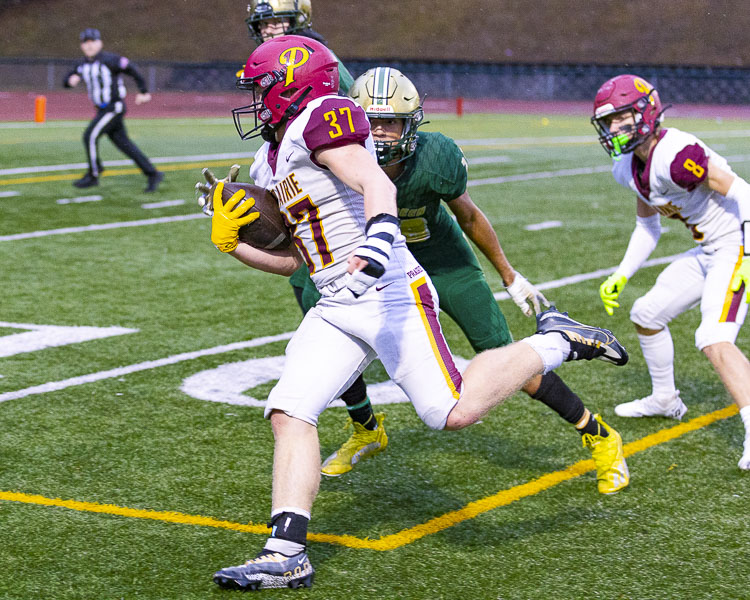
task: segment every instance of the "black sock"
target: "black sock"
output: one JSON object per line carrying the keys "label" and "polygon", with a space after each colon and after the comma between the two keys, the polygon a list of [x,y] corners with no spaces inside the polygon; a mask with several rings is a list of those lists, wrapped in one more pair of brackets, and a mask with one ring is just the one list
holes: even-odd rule
{"label": "black sock", "polygon": [[272,530],[271,535],[266,542],[263,553],[270,552],[278,552],[287,556],[292,556],[305,551],[307,532],[307,528],[309,520],[306,516],[293,512],[282,512],[275,516],[268,525]]}
{"label": "black sock", "polygon": [[367,397],[366,385],[361,374],[353,383],[341,396],[341,398],[347,406],[348,413],[354,422],[359,423],[369,430],[374,430],[377,426],[377,422],[374,416],[371,403]]}
{"label": "black sock", "polygon": [[297,543],[306,544],[307,529],[309,518],[294,512],[282,512],[274,517],[268,525],[272,530],[271,537],[273,538],[282,539]]}
{"label": "black sock", "polygon": [[[532,397],[542,402],[557,412],[560,416],[571,424],[576,425],[584,416],[586,409],[579,397],[553,372],[543,375],[538,391]],[[583,428],[576,428],[581,435],[588,434],[608,437],[608,432],[595,419],[592,413],[589,413],[589,420]]]}
{"label": "black sock", "polygon": [[554,410],[565,420],[574,425],[579,422],[584,415],[586,409],[581,400],[562,380],[557,374],[551,371],[543,375],[538,390],[531,397],[540,401]]}

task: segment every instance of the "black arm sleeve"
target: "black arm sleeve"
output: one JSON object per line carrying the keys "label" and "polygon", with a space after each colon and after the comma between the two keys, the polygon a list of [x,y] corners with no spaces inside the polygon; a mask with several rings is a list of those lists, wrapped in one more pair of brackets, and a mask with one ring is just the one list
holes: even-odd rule
{"label": "black arm sleeve", "polygon": [[121,71],[125,74],[131,76],[134,80],[141,94],[142,93],[148,93],[148,90],[145,79],[137,68],[132,62],[128,61],[126,67]]}

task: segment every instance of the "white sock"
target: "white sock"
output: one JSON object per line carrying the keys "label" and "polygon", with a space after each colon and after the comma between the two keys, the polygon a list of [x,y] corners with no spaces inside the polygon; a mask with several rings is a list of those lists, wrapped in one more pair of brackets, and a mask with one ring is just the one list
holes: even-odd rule
{"label": "white sock", "polygon": [[264,550],[268,550],[272,552],[278,552],[286,556],[293,556],[302,552],[306,549],[303,544],[296,543],[289,540],[274,538],[268,538],[264,546]]}
{"label": "white sock", "polygon": [[659,398],[670,399],[675,395],[676,391],[674,380],[674,346],[668,327],[654,335],[647,335],[637,334],[652,382],[652,394]]}
{"label": "white sock", "polygon": [[536,334],[521,340],[531,346],[534,351],[539,355],[544,365],[544,374],[557,368],[563,363],[570,353],[570,344],[563,336],[556,332],[552,332],[545,334]]}
{"label": "white sock", "polygon": [[289,507],[285,506],[272,510],[271,516],[271,520],[272,520],[281,513],[288,512],[294,513],[302,516],[308,519],[308,521],[311,520],[311,516],[310,512],[300,508],[288,506]]}
{"label": "white sock", "polygon": [[739,412],[745,427],[745,433],[746,437],[750,437],[750,405],[741,408]]}

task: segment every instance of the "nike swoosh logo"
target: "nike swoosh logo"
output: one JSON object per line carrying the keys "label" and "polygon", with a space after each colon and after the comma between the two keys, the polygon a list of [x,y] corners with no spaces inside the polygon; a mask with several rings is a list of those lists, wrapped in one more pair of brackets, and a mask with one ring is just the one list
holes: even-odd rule
{"label": "nike swoosh logo", "polygon": [[286,162],[289,162],[290,159],[293,154],[293,152],[289,154],[286,158]]}
{"label": "nike swoosh logo", "polygon": [[395,282],[391,282],[382,286],[376,286],[376,291],[381,291],[387,287],[393,284]]}
{"label": "nike swoosh logo", "polygon": [[306,556],[302,556],[304,557],[300,558],[297,560],[298,564],[302,564],[307,560]]}

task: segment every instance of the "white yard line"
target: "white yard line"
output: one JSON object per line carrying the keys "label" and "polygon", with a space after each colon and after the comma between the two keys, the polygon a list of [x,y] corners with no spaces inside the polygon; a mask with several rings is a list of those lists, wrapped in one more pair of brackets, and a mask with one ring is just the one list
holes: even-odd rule
{"label": "white yard line", "polygon": [[[594,132],[590,135],[578,136],[552,136],[548,137],[540,136],[494,138],[460,139],[455,140],[459,146],[503,146],[508,145],[535,146],[569,144],[582,144],[589,143],[596,144],[598,140]],[[692,132],[697,138],[739,138],[750,137],[750,130],[728,130],[724,131],[716,130],[717,131],[696,132]]]}
{"label": "white yard line", "polygon": [[[196,219],[202,217],[202,213],[197,214],[132,221],[56,229],[6,235],[0,236],[0,242],[11,241],[81,232],[158,224]],[[611,168],[610,164],[601,166],[526,173],[480,179],[472,179],[468,181],[467,187],[471,187],[547,179],[560,177],[586,175],[609,172]],[[727,157],[728,162],[743,162],[750,161],[750,154]]]}
{"label": "white yard line", "polygon": [[[254,152],[245,152],[243,153],[227,153],[200,155],[194,155],[163,157],[151,158],[151,162],[157,164],[194,162],[220,160],[239,159],[254,158]],[[89,168],[87,163],[71,163],[67,164],[0,169],[0,176],[61,171]],[[108,167],[133,166],[134,162],[128,159],[104,161],[103,166]]]}
{"label": "white yard line", "polygon": [[[286,332],[277,335],[264,337],[171,356],[161,359],[144,362],[58,381],[43,384],[9,392],[0,393],[0,403],[5,401],[23,398],[28,396],[57,391],[84,384],[122,376],[137,372],[175,364],[207,356],[220,354],[248,348],[260,346],[279,341],[290,339],[294,332]],[[538,284],[539,291],[557,288],[593,279],[601,278],[616,271],[614,267],[588,273],[580,274]],[[649,260],[644,263],[644,267],[663,264],[674,260],[678,255]],[[509,299],[507,292],[499,292],[494,295],[497,300]]]}
{"label": "white yard line", "polygon": [[[27,129],[53,129],[76,128],[84,127],[88,124],[89,120],[68,120],[66,121],[48,121],[44,123],[26,122],[4,122],[0,123],[0,130]],[[202,118],[198,117],[194,119],[183,118],[175,119],[170,119],[170,125],[189,124],[194,124],[197,122],[201,125],[224,125],[231,124],[231,120],[223,117],[215,118]]]}
{"label": "white yard line", "polygon": [[251,340],[175,355],[161,359],[144,362],[58,381],[0,394],[0,402],[17,399],[33,395],[56,391],[84,384],[122,376],[137,372],[174,364],[207,356],[260,346],[279,341],[291,339],[293,332],[287,332],[278,335],[262,337]]}
{"label": "white yard line", "polygon": [[567,176],[588,175],[598,173],[602,173],[611,171],[611,165],[605,165],[596,167],[584,167],[572,169],[565,169],[554,171],[547,171],[535,172],[479,179],[468,180],[467,187],[473,187],[485,185],[493,185],[512,182],[518,182],[543,179],[547,179]]}
{"label": "white yard line", "polygon": [[140,206],[144,209],[155,209],[183,205],[187,202],[183,199],[177,199],[175,200],[170,200],[158,202],[150,203],[145,203]]}
{"label": "white yard line", "polygon": [[55,203],[62,205],[75,204],[100,201],[104,198],[100,195],[92,195],[90,196],[83,196],[71,198],[66,198],[58,199]]}
{"label": "white yard line", "polygon": [[[473,187],[487,185],[493,185],[514,182],[519,182],[546,179],[561,177],[572,176],[586,175],[610,172],[612,168],[610,164],[599,166],[557,170],[525,173],[481,179],[470,179],[467,184],[467,187]],[[729,163],[745,162],[750,161],[750,155],[740,155],[725,157]]]}
{"label": "white yard line", "polygon": [[563,225],[562,221],[554,220],[531,224],[524,226],[524,229],[528,231],[537,231],[561,227]]}
{"label": "white yard line", "polygon": [[129,227],[133,227],[160,224],[206,218],[201,212],[196,214],[182,215],[167,217],[154,218],[123,222],[102,224],[95,224],[84,226],[63,228],[51,230],[45,230],[0,236],[0,242],[9,241],[13,241],[58,235],[115,229]]}
{"label": "white yard line", "polygon": [[[616,267],[611,267],[587,273],[579,274],[538,284],[535,285],[540,291],[558,288],[594,279],[605,277],[615,272]],[[646,261],[641,268],[660,265],[674,261],[678,257],[682,254],[676,254],[670,256],[652,259]],[[493,295],[496,300],[505,300],[511,298],[507,292],[498,292]]]}

